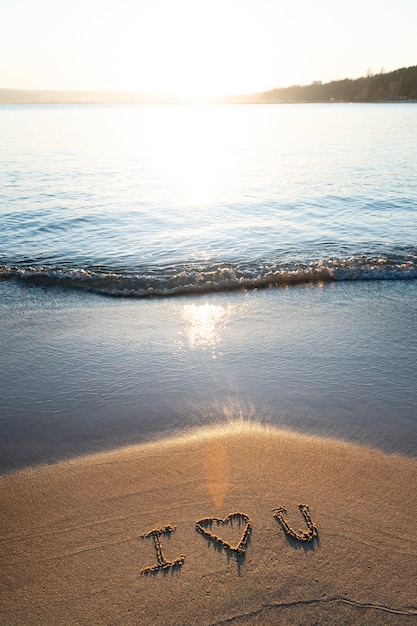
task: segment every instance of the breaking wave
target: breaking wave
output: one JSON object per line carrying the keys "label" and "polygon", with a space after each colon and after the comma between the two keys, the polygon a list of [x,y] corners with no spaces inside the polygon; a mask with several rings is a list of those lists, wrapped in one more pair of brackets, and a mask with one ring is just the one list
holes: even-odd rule
{"label": "breaking wave", "polygon": [[0,265],[0,280],[25,282],[32,285],[79,289],[114,297],[138,298],[157,297],[225,291],[258,289],[279,286],[287,286],[307,283],[316,284],[337,281],[396,280],[408,280],[417,278],[417,249],[407,249],[388,254],[365,254],[343,258],[283,261],[260,259],[254,261],[203,263],[184,263],[175,265],[116,268],[100,266],[82,267],[73,267],[69,264],[55,265],[29,263],[7,264]]}

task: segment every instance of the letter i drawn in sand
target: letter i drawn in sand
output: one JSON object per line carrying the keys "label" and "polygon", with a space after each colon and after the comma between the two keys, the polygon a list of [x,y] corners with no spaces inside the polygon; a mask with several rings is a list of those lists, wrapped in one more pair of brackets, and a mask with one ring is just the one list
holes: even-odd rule
{"label": "letter i drawn in sand", "polygon": [[162,535],[170,535],[176,528],[168,525],[159,529],[154,529],[139,536],[143,539],[150,537],[152,537],[154,542],[155,552],[156,550],[157,563],[148,567],[144,568],[141,572],[142,575],[155,572],[159,570],[168,570],[166,569],[181,567],[186,556],[182,555],[173,561],[168,561],[165,557],[162,551],[161,541],[160,539]]}

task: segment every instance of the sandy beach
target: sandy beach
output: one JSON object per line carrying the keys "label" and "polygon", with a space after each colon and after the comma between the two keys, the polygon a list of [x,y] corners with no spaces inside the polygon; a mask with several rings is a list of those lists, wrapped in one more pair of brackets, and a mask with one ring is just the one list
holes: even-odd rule
{"label": "sandy beach", "polygon": [[[28,469],[3,475],[0,480],[0,559],[2,564],[0,620],[2,624],[150,624],[415,624],[417,620],[415,513],[417,505],[416,460],[334,440],[301,435],[248,422],[235,422],[224,426],[200,428],[184,436],[79,458],[49,466]],[[306,541],[289,536],[275,511],[283,507],[282,519]],[[307,517],[302,515],[299,505],[307,505]],[[315,532],[309,536],[308,517]]]}

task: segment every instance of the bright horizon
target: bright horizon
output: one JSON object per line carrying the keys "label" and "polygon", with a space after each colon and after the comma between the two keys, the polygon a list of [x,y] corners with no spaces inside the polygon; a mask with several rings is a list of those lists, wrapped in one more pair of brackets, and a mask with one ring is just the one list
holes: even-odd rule
{"label": "bright horizon", "polygon": [[328,0],[306,1],[291,4],[278,0],[123,0],[36,0],[0,0],[0,87],[13,89],[154,92],[182,96],[205,96],[249,94],[294,84],[309,84],[315,80],[328,81],[363,76],[368,72],[389,71],[416,64],[415,27],[417,23],[417,3],[413,0],[352,0],[343,4]]}

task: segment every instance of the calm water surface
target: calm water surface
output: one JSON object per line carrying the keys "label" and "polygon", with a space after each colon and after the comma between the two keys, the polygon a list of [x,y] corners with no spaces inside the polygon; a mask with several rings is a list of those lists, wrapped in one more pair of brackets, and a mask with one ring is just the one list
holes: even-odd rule
{"label": "calm water surface", "polygon": [[330,105],[120,106],[6,106],[0,107],[0,271],[4,279],[20,279],[79,287],[113,295],[147,296],[309,281],[379,278],[415,278],[417,274],[417,104]]}

